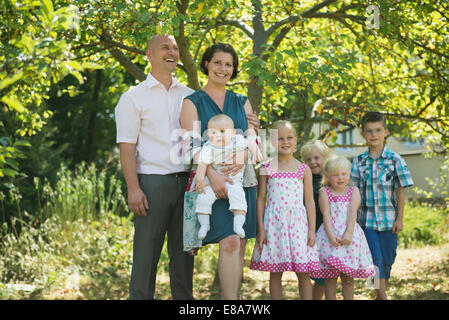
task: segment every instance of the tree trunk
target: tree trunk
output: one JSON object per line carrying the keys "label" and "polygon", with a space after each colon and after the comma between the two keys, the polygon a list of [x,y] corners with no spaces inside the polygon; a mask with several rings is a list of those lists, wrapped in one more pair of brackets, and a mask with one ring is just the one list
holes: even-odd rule
{"label": "tree trunk", "polygon": [[[197,68],[195,62],[191,56],[188,43],[184,33],[185,31],[185,23],[181,18],[179,27],[178,34],[175,34],[175,38],[178,45],[179,49],[180,58],[183,63],[184,69],[187,75],[188,79],[188,85],[191,89],[196,90],[200,89],[200,86],[198,78]],[[180,13],[185,15],[188,7],[188,0],[177,1],[177,7]]]}
{"label": "tree trunk", "polygon": [[[254,10],[253,13],[252,21],[254,33],[253,36],[253,53],[256,57],[261,58],[264,48],[267,43],[268,39],[263,23],[262,13],[263,9],[261,2],[258,0],[253,0],[252,2]],[[248,86],[248,98],[254,111],[257,113],[259,112],[261,107],[263,95],[263,87],[259,83],[259,78],[257,74],[250,75],[251,80]]]}

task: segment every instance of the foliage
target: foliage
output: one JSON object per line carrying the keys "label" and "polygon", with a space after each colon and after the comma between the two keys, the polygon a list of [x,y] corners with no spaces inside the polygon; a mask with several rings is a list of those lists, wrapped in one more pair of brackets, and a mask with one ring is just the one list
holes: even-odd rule
{"label": "foliage", "polygon": [[[108,212],[112,212],[119,215],[127,209],[126,201],[123,196],[123,192],[121,186],[121,181],[117,179],[115,175],[111,175],[107,176],[106,170],[96,170],[96,166],[93,164],[87,167],[82,163],[77,166],[74,174],[68,170],[63,165],[57,175],[59,179],[53,189],[46,181],[42,187],[42,197],[41,201],[45,202],[42,208],[42,220],[54,216],[58,217],[61,222],[65,221],[70,222],[80,219],[95,219],[103,215]],[[40,180],[36,180],[37,188]]]}
{"label": "foliage", "polygon": [[[205,82],[205,76],[198,73],[197,64],[205,48],[214,42],[228,42],[234,45],[242,60],[242,74],[237,82],[230,84],[230,88],[248,95],[263,124],[268,124],[280,117],[294,120],[302,130],[301,143],[313,137],[311,131],[312,123],[325,122],[330,125],[317,137],[327,139],[329,144],[336,144],[336,133],[355,127],[361,114],[367,110],[380,110],[388,116],[393,134],[424,137],[438,151],[445,151],[448,141],[447,99],[447,69],[449,28],[445,1],[397,1],[385,0],[378,2],[351,0],[342,1],[328,0],[317,3],[313,1],[270,1],[250,0],[241,2],[226,0],[210,2],[182,0],[175,3],[160,1],[137,1],[126,3],[110,0],[101,2],[77,1],[82,16],[80,28],[82,36],[72,40],[80,42],[75,53],[81,57],[94,57],[98,60],[111,57],[138,80],[145,79],[145,44],[149,36],[157,32],[173,33],[178,41],[182,63],[177,75],[195,89]],[[61,0],[60,5],[68,3]]]}
{"label": "foliage", "polygon": [[[42,181],[38,176],[33,179],[33,197],[34,201],[32,213],[25,211],[22,204],[23,198],[16,187],[11,188],[9,197],[0,198],[2,214],[5,227],[10,226],[15,236],[19,236],[21,227],[26,223],[36,227],[50,218],[57,218],[59,222],[70,226],[72,222],[82,219],[96,219],[109,212],[119,215],[125,215],[129,213],[122,188],[122,179],[115,173],[108,173],[108,169],[97,170],[96,164],[86,165],[82,163],[76,166],[74,174],[62,164],[56,175],[57,180],[54,186],[45,177]],[[16,215],[11,215],[5,212],[5,204],[9,200],[15,205]]]}
{"label": "foliage", "polygon": [[404,216],[404,227],[403,232],[399,233],[398,242],[399,245],[406,248],[418,246],[431,245],[435,245],[447,242],[449,239],[449,215],[442,207],[434,207],[428,204],[406,203],[406,206]]}
{"label": "foliage", "polygon": [[47,92],[50,86],[69,74],[76,76],[81,83],[83,81],[80,71],[88,64],[75,61],[70,51],[71,43],[65,38],[68,33],[78,34],[79,26],[75,17],[76,7],[72,6],[62,7],[55,10],[51,0],[33,1],[29,0],[13,1],[2,1],[1,18],[4,22],[0,29],[1,48],[0,53],[0,99],[2,112],[0,116],[0,178],[5,176],[14,178],[20,172],[15,160],[23,155],[23,146],[30,146],[25,137],[30,136],[41,130],[51,113],[42,106],[43,100],[48,97]]}
{"label": "foliage", "polygon": [[88,162],[94,162],[98,165],[103,166],[109,161],[109,165],[114,165],[117,161],[109,159],[113,156],[113,149],[117,146],[116,141],[114,111],[115,106],[120,96],[135,80],[130,75],[125,73],[114,66],[108,66],[103,69],[87,70],[82,73],[85,80],[83,84],[79,84],[75,77],[71,76],[66,77],[56,85],[52,86],[49,92],[49,97],[46,102],[53,116],[48,120],[45,131],[54,131],[49,138],[54,142],[54,150],[60,149],[60,153],[66,165],[71,169],[77,164],[83,161]]}
{"label": "foliage", "polygon": [[[0,246],[0,250],[2,257],[0,264],[0,282],[4,284],[10,284],[17,287],[17,284],[28,284],[32,286],[29,298],[40,298],[46,294],[49,299],[74,298],[97,299],[121,299],[128,285],[131,262],[132,242],[132,225],[128,218],[115,215],[109,212],[98,220],[86,220],[80,219],[62,224],[56,216],[47,220],[37,229],[27,225],[19,238],[10,233],[2,233],[3,240]],[[78,297],[63,297],[64,291],[71,289],[77,292]],[[4,289],[5,298],[10,298],[15,293]],[[0,295],[2,291],[0,286]]]}
{"label": "foliage", "polygon": [[[40,192],[39,200],[37,205],[38,215],[30,220],[14,218],[14,232],[10,232],[6,223],[2,224],[0,247],[0,282],[8,284],[31,283],[35,289],[33,294],[38,295],[54,286],[67,286],[67,278],[78,274],[77,286],[81,280],[86,286],[86,297],[91,299],[110,298],[116,295],[113,291],[121,292],[126,280],[120,278],[121,274],[128,273],[131,262],[130,255],[132,248],[132,226],[121,188],[121,182],[113,175],[108,174],[106,170],[97,170],[94,164],[88,167],[83,164],[77,166],[75,176],[63,166],[57,173],[58,180],[55,189],[46,182],[35,181],[36,191]],[[90,296],[93,287],[108,287],[101,297]],[[8,289],[0,290],[9,297]],[[20,227],[20,232],[15,231]]]}
{"label": "foliage", "polygon": [[[377,2],[353,0],[297,1],[227,0],[208,2],[197,0],[163,1],[159,0],[126,2],[115,0],[90,1],[44,0],[40,1],[24,0],[15,3],[7,0],[2,7],[2,19],[8,22],[1,26],[0,73],[0,175],[5,176],[0,191],[6,193],[27,178],[23,169],[32,136],[44,127],[51,132],[57,128],[49,141],[70,168],[80,161],[104,161],[113,144],[113,108],[122,92],[129,86],[144,79],[149,70],[145,55],[146,41],[152,34],[166,32],[174,34],[179,44],[181,60],[176,76],[195,89],[205,84],[206,77],[198,72],[197,65],[206,47],[215,42],[228,42],[234,45],[241,60],[241,76],[228,88],[248,95],[264,127],[279,118],[287,118],[298,124],[301,144],[312,138],[323,138],[331,145],[336,145],[337,133],[354,128],[361,114],[367,110],[380,110],[388,116],[391,133],[410,138],[424,138],[434,151],[445,152],[448,141],[447,103],[448,99],[447,72],[448,45],[447,4],[443,1],[397,1],[385,0]],[[312,132],[312,125],[318,122],[329,123],[316,137]]]}

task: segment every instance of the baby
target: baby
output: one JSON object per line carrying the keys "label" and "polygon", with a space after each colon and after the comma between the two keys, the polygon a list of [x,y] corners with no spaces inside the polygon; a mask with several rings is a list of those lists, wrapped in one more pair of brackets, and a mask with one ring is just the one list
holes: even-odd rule
{"label": "baby", "polygon": [[[241,134],[236,134],[233,121],[230,117],[224,114],[220,114],[211,118],[208,123],[208,128],[207,132],[209,139],[202,148],[199,154],[197,171],[196,172],[196,188],[198,192],[198,196],[196,202],[196,212],[198,216],[198,220],[201,226],[198,233],[198,239],[203,240],[210,229],[210,218],[212,205],[217,199],[206,177],[206,170],[208,165],[212,165],[217,172],[221,173],[221,168],[219,165],[226,161],[232,154],[241,152],[248,148],[253,162],[257,162],[262,160],[262,155],[256,143],[256,135],[250,135],[247,141]],[[238,173],[229,177],[233,180],[233,184],[226,183],[226,187],[228,191],[229,205],[229,210],[233,212],[234,216],[234,231],[239,237],[244,238],[245,234],[243,227],[245,220],[247,209],[247,204],[242,184],[245,166],[243,166]]]}

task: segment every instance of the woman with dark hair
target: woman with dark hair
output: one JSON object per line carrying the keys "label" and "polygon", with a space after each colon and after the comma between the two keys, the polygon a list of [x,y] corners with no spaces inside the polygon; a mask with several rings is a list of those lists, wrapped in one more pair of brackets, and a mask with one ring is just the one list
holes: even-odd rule
{"label": "woman with dark hair", "polygon": [[[188,132],[196,130],[202,137],[206,130],[209,119],[218,114],[225,114],[232,118],[235,128],[245,132],[249,129],[258,129],[259,123],[257,116],[253,111],[250,103],[246,96],[226,90],[226,83],[238,75],[238,57],[232,46],[228,44],[219,43],[211,46],[205,51],[200,64],[201,71],[209,77],[207,83],[203,88],[188,96],[183,101],[180,119],[181,127]],[[244,226],[245,238],[241,238],[233,232],[233,215],[229,208],[229,203],[227,196],[226,182],[232,183],[232,179],[224,175],[233,176],[246,164],[233,162],[235,164],[228,164],[222,171],[225,175],[219,174],[210,165],[207,170],[207,176],[218,200],[214,203],[210,220],[210,229],[202,244],[219,243],[219,253],[218,270],[222,293],[222,299],[237,299],[238,291],[243,270],[246,242],[248,238],[255,238],[257,221],[256,212],[256,180],[253,166],[247,166],[249,172],[245,173],[251,183],[244,184],[245,195],[248,207]],[[200,121],[200,128],[195,128],[194,124]]]}

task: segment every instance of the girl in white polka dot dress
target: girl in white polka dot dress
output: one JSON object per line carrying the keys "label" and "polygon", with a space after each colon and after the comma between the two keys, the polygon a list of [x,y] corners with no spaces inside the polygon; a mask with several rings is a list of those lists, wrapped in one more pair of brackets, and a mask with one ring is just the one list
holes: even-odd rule
{"label": "girl in white polka dot dress", "polygon": [[312,287],[309,276],[310,272],[319,270],[318,250],[315,244],[316,240],[315,229],[315,207],[313,197],[312,175],[310,168],[293,157],[297,142],[296,131],[291,123],[287,121],[278,121],[273,127],[278,130],[278,157],[260,169],[257,204],[258,228],[258,234],[250,265],[251,270],[270,271],[270,294],[272,299],[282,299],[282,276],[284,271],[295,271],[298,279],[299,292],[302,299],[312,299]]}
{"label": "girl in white polka dot dress", "polygon": [[336,285],[338,277],[341,277],[343,289],[343,296],[345,300],[352,300],[354,288],[353,278],[368,278],[374,275],[375,271],[369,247],[363,231],[356,221],[357,213],[361,200],[360,192],[357,187],[349,186],[350,180],[351,163],[344,157],[335,155],[328,158],[323,167],[323,187],[320,191],[319,198],[319,203],[323,218],[323,223],[317,232],[317,244],[319,251],[320,271],[311,275],[316,278],[326,278],[325,287],[326,300],[336,300]]}

